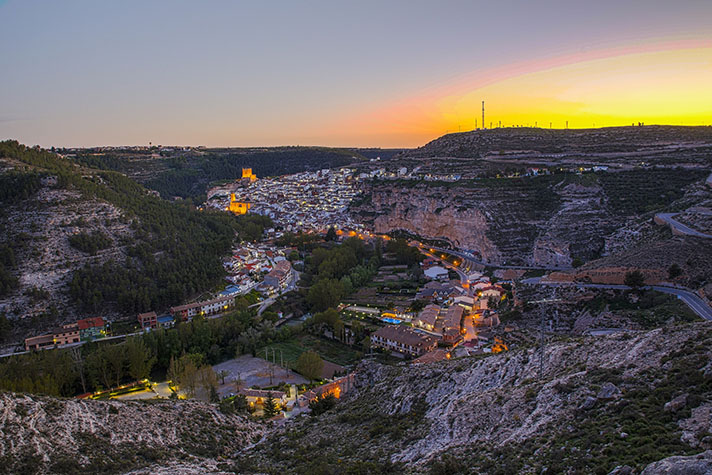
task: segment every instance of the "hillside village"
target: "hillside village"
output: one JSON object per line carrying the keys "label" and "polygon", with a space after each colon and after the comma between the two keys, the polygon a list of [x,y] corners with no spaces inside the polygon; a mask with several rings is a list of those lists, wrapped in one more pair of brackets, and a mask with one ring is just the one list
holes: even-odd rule
{"label": "hillside village", "polygon": [[[219,261],[224,273],[221,283],[181,301],[136,312],[127,319],[100,312],[27,336],[22,347],[2,358],[24,358],[27,365],[45,358],[65,358],[77,371],[74,382],[50,386],[52,391],[89,400],[171,400],[196,399],[217,405],[227,414],[240,413],[254,421],[299,421],[302,413],[317,417],[363,394],[364,377],[376,366],[432,369],[449,362],[472,361],[504,353],[542,352],[560,337],[602,338],[712,317],[707,294],[686,289],[691,262],[682,267],[594,266],[595,260],[582,265],[563,260],[534,265],[495,261],[485,248],[459,247],[446,236],[421,236],[404,229],[386,229],[362,218],[373,186],[380,182],[414,181],[458,184],[460,177],[429,175],[419,179],[402,167],[394,169],[379,160],[359,167],[308,172],[274,178],[259,178],[246,167],[240,179],[211,188],[207,200],[194,212],[231,218],[264,217],[252,230],[251,239],[236,239]],[[644,231],[658,239],[668,225],[680,240],[705,238],[676,229],[676,223],[705,230],[708,186],[696,184],[682,198],[687,205],[685,213],[653,216],[643,226]],[[545,168],[533,168],[521,176],[502,176],[501,180],[547,180],[554,175]],[[120,365],[111,370],[110,348],[131,348]],[[579,177],[612,172],[593,168],[578,171]],[[29,387],[27,378],[11,382],[13,390]],[[645,285],[662,285],[663,291],[644,290]],[[466,229],[471,223],[462,220],[456,225]],[[687,304],[681,310],[673,295]]]}

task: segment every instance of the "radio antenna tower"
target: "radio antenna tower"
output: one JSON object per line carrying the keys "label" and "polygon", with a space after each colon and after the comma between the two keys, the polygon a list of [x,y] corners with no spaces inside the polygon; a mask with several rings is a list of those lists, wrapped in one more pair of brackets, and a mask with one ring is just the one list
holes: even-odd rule
{"label": "radio antenna tower", "polygon": [[485,126],[485,101],[482,101],[482,119],[483,129]]}

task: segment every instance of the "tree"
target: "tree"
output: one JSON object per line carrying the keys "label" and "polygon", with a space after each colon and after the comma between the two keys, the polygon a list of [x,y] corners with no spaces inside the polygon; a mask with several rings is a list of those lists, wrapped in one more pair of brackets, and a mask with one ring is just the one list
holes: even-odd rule
{"label": "tree", "polygon": [[268,397],[264,400],[263,407],[264,418],[269,418],[273,417],[279,413],[280,409],[276,401],[273,397],[271,392],[269,392]]}
{"label": "tree", "polygon": [[84,371],[84,359],[82,355],[82,351],[80,346],[75,346],[70,349],[70,354],[73,362],[80,377],[83,393],[87,393],[87,389]]}
{"label": "tree", "polygon": [[366,336],[362,341],[361,343],[364,353],[369,353],[371,349],[371,344],[370,337]]}
{"label": "tree", "polygon": [[211,402],[217,402],[216,399],[219,401],[216,388],[217,388],[217,378],[216,374],[211,366],[206,365],[199,368],[197,376],[198,383],[208,396]]}
{"label": "tree", "polygon": [[577,268],[583,265],[584,264],[583,260],[577,257],[572,260],[572,267]]}
{"label": "tree", "polygon": [[415,312],[419,312],[419,311],[423,310],[427,303],[425,300],[415,300],[411,305],[411,310]]}
{"label": "tree", "polygon": [[124,374],[124,370],[126,361],[126,354],[125,356],[123,345],[115,345],[105,346],[106,350],[105,354],[108,359],[116,387],[118,387]]}
{"label": "tree", "polygon": [[221,370],[217,372],[217,377],[221,380],[221,384],[225,385],[225,380],[228,375],[231,374],[227,371],[225,370]]}
{"label": "tree", "polygon": [[168,380],[176,384],[178,383],[182,370],[180,363],[180,361],[173,357],[171,357],[169,365],[166,376]]}
{"label": "tree", "polygon": [[327,393],[309,402],[309,407],[311,410],[311,416],[317,416],[327,411],[335,406],[337,402],[337,399],[333,393]]}
{"label": "tree", "polygon": [[237,413],[242,413],[247,412],[252,410],[253,413],[254,408],[248,404],[247,397],[243,394],[239,394],[233,398],[233,407]]}
{"label": "tree", "polygon": [[343,292],[343,288],[340,282],[334,279],[321,279],[309,289],[307,296],[307,301],[314,311],[322,311],[327,309],[330,307],[336,307],[340,302]]}
{"label": "tree", "polygon": [[202,356],[194,354],[186,354],[177,359],[171,358],[167,374],[167,378],[174,383],[185,389],[189,397],[193,397],[195,393],[195,389],[199,382],[199,368]]}
{"label": "tree", "polygon": [[332,225],[327,231],[325,238],[326,241],[335,241],[337,237],[335,228]]}
{"label": "tree", "polygon": [[624,284],[634,289],[637,289],[645,285],[645,277],[641,271],[637,270],[633,271],[630,271],[625,274],[624,280]]}
{"label": "tree", "polygon": [[670,279],[674,279],[682,274],[682,270],[678,264],[674,263],[669,267],[668,272],[668,276]]}
{"label": "tree", "polygon": [[315,380],[320,378],[324,366],[324,362],[318,354],[312,350],[303,353],[299,357],[296,364],[296,370],[305,377],[310,380]]}
{"label": "tree", "polygon": [[94,352],[90,353],[87,363],[88,371],[95,387],[101,386],[105,389],[109,389],[112,385],[111,370],[108,359],[105,355],[105,350],[106,346],[102,345],[97,348]]}
{"label": "tree", "polygon": [[126,355],[128,360],[129,374],[133,380],[139,381],[148,377],[153,366],[155,364],[156,358],[151,356],[150,352],[143,341],[137,337],[133,337],[126,340],[125,347]]}

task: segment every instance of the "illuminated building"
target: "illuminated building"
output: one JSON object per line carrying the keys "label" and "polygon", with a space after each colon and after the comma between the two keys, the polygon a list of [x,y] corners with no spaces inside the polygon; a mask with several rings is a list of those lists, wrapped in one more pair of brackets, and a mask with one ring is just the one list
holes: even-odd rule
{"label": "illuminated building", "polygon": [[251,183],[255,182],[257,179],[256,175],[253,174],[251,168],[243,168],[242,171],[242,179],[246,179],[247,180]]}
{"label": "illuminated building", "polygon": [[230,198],[230,203],[227,210],[239,215],[246,214],[251,207],[251,203],[241,202],[237,201],[235,193],[231,193]]}

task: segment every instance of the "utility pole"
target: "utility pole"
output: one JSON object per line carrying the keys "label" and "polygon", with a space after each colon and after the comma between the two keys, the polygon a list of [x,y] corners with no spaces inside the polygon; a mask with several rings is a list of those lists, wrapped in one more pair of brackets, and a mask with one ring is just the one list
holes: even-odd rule
{"label": "utility pole", "polygon": [[482,119],[483,129],[485,126],[485,102],[483,99],[482,104]]}

